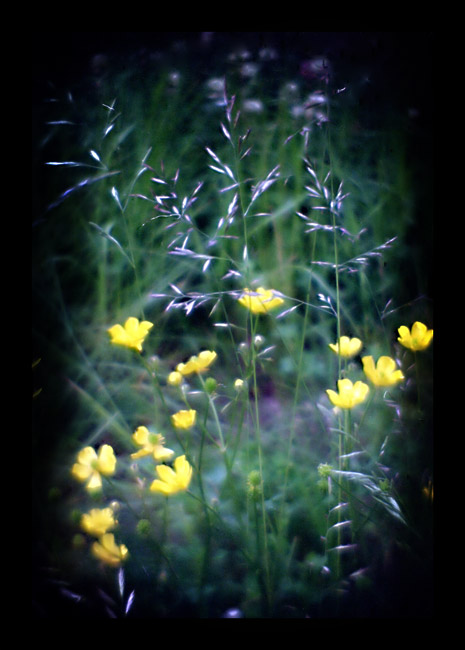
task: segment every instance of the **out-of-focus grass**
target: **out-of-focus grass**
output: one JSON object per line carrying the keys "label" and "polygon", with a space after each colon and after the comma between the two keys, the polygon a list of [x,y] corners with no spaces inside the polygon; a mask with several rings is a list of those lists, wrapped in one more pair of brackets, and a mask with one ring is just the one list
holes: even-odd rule
{"label": "out-of-focus grass", "polygon": [[[327,344],[336,340],[336,324],[326,300],[335,304],[333,235],[320,229],[306,234],[304,217],[315,217],[317,201],[304,188],[313,182],[307,167],[314,169],[321,184],[330,170],[333,193],[341,183],[350,196],[343,202],[343,226],[350,235],[338,238],[339,261],[348,263],[340,276],[342,331],[360,337],[371,355],[389,353],[399,324],[418,319],[432,324],[429,275],[423,254],[431,245],[428,221],[418,230],[418,203],[425,205],[415,175],[422,168],[403,133],[412,126],[408,115],[369,120],[359,101],[361,90],[338,70],[329,95],[325,82],[302,80],[288,60],[278,78],[265,74],[240,76],[241,63],[228,64],[226,90],[241,111],[238,125],[252,151],[241,162],[241,177],[255,184],[279,165],[280,178],[256,201],[249,223],[247,270],[243,257],[243,231],[239,218],[232,222],[224,238],[217,237],[218,219],[227,214],[233,193],[222,191],[229,180],[212,170],[207,147],[228,165],[233,165],[232,150],[219,125],[226,122],[218,82],[225,70],[218,61],[199,76],[188,64],[175,67],[165,61],[147,66],[151,82],[134,74],[135,64],[126,71],[111,69],[83,89],[54,98],[60,100],[41,109],[41,122],[67,121],[71,124],[41,124],[37,145],[38,162],[78,163],[42,167],[40,177],[48,191],[41,192],[33,235],[33,323],[34,385],[43,389],[34,401],[36,429],[33,436],[35,504],[41,566],[63,577],[67,569],[75,591],[94,579],[92,560],[80,568],[80,578],[72,570],[73,507],[80,509],[69,476],[69,464],[80,446],[111,441],[118,453],[132,451],[129,435],[142,423],[166,426],[143,372],[124,351],[109,347],[107,328],[133,314],[155,322],[146,353],[158,357],[163,372],[203,348],[217,350],[221,405],[233,400],[232,383],[241,371],[239,345],[244,342],[246,317],[232,296],[225,295],[211,315],[217,293],[243,289],[230,270],[246,271],[251,279],[281,291],[292,300],[311,303],[306,316],[303,307],[280,320],[260,323],[265,346],[273,347],[259,369],[260,404],[262,411],[264,471],[270,517],[276,516],[287,456],[289,425],[296,430],[289,469],[286,555],[276,571],[286,565],[287,573],[278,598],[277,615],[288,616],[320,607],[322,546],[328,498],[320,486],[316,468],[336,451],[335,441],[327,436],[323,396],[335,376],[336,361],[327,354]],[[176,548],[176,577],[156,574],[162,557],[133,531],[125,541],[139,561],[132,570],[142,616],[200,615],[195,605],[198,594],[186,587],[192,567],[201,563],[203,531],[197,527],[196,506],[185,501],[170,507],[171,542]],[[218,617],[253,590],[235,542],[220,536],[213,542],[206,611]],[[386,459],[408,477],[410,461],[417,472],[432,471],[431,440],[422,443],[410,437],[408,460],[403,459],[391,411],[379,402],[364,424],[364,444],[371,454],[377,454],[387,431],[390,435]],[[383,510],[357,522],[364,534],[361,546],[367,563],[383,565],[396,526],[383,537]],[[210,498],[220,500],[226,513],[233,517],[236,505],[230,493],[220,491],[224,476],[210,449],[205,462]],[[161,294],[176,298],[173,287],[213,298],[187,315],[180,308],[164,311],[170,298],[152,297]],[[244,479],[254,466],[255,440],[245,437],[239,452],[238,490],[245,499]],[[310,94],[320,93],[330,105],[330,141],[326,123],[304,108]],[[198,190],[186,220],[156,209],[170,204],[182,212],[183,202]],[[215,256],[205,271],[205,258],[172,255],[185,241],[195,253]],[[152,568],[157,577],[153,599],[142,599]],[[374,612],[392,607],[387,589]],[[133,487],[121,480],[120,489],[134,499]],[[175,410],[177,397],[168,390],[165,397]],[[293,423],[288,422],[298,387]],[[252,601],[247,615],[259,615]],[[135,521],[127,521],[127,530],[134,531]],[[214,327],[223,321],[235,327]],[[225,409],[225,420],[236,415]],[[306,334],[300,358],[304,322]],[[171,196],[158,203],[154,196]],[[162,522],[162,509],[153,515]],[[346,92],[333,93],[347,84]]]}

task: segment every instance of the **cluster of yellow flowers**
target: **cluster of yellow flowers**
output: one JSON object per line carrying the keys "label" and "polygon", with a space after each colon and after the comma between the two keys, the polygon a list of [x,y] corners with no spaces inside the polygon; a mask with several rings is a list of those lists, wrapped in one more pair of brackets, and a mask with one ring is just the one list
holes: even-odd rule
{"label": "cluster of yellow flowers", "polygon": [[[117,545],[113,533],[107,532],[117,525],[112,508],[107,507],[102,509],[93,509],[81,517],[81,528],[90,535],[97,537],[97,541],[92,544],[91,551],[94,556],[110,566],[115,567],[119,566],[128,557],[128,550],[124,544]],[[76,479],[86,483],[86,487],[90,492],[94,493],[102,487],[102,476],[110,477],[115,473],[117,463],[113,448],[106,444],[101,446],[97,452],[94,448],[89,446],[82,449],[78,454],[76,462],[73,466],[71,472]],[[151,484],[150,491],[168,496],[188,489],[192,475],[192,468],[184,455],[177,457],[174,461],[174,469],[164,464],[156,465],[155,469],[158,476]],[[139,426],[132,436],[133,442],[142,449],[131,454],[131,458],[137,459],[150,455],[157,461],[164,462],[171,458],[174,452],[164,446],[164,438],[159,434],[150,433],[146,426]]]}
{"label": "cluster of yellow flowers", "polygon": [[[370,382],[376,387],[392,387],[405,379],[401,369],[397,368],[396,362],[393,358],[383,355],[375,362],[373,356],[362,356],[363,371]],[[327,389],[328,398],[334,406],[344,409],[351,409],[364,401],[369,393],[369,385],[361,381],[352,382],[348,377],[337,381],[338,392],[331,389]],[[405,325],[398,328],[399,335],[398,340],[403,346],[413,351],[425,350],[433,339],[433,330],[428,329],[423,323],[416,321],[410,330]],[[350,358],[359,353],[363,346],[362,341],[358,338],[350,338],[346,336],[341,336],[338,342],[329,344],[331,350],[342,357]]]}
{"label": "cluster of yellow flowers", "polygon": [[[157,477],[150,486],[150,491],[168,496],[188,489],[192,476],[192,467],[184,455],[178,456],[173,463],[173,467],[164,463],[174,455],[174,451],[166,447],[164,437],[158,433],[152,433],[146,426],[139,426],[132,435],[132,440],[139,450],[131,454],[133,461],[151,455],[159,464],[155,466]],[[124,544],[118,545],[115,541],[114,533],[108,532],[117,525],[112,508],[107,507],[102,509],[95,508],[81,517],[81,527],[86,533],[97,538],[91,546],[92,554],[110,567],[118,567],[128,556],[128,550]],[[87,446],[80,450],[70,472],[74,478],[84,483],[88,492],[97,493],[102,487],[102,477],[110,477],[116,473],[117,460],[113,448],[108,444],[104,444],[96,451],[92,446]],[[123,325],[117,324],[107,330],[111,338],[111,343],[142,352],[142,347],[149,330],[153,327],[153,323],[129,317]],[[204,351],[184,364],[179,364],[175,372],[170,375],[168,382],[173,385],[180,383],[177,378],[205,370],[216,359],[216,352]],[[171,416],[173,426],[180,429],[187,429],[193,426],[196,420],[196,410],[191,409],[179,411]]]}
{"label": "cluster of yellow flowers", "polygon": [[179,363],[176,367],[176,369],[169,374],[167,380],[168,384],[175,386],[181,385],[183,378],[192,374],[199,374],[205,372],[216,359],[218,354],[214,351],[204,350],[197,355],[191,356],[189,360],[185,363]]}
{"label": "cluster of yellow flowers", "polygon": [[[132,441],[140,449],[130,455],[134,461],[150,455],[157,463],[155,469],[157,477],[150,485],[151,492],[169,496],[188,489],[194,470],[184,455],[177,456],[172,464],[166,464],[173,456],[175,452],[165,446],[165,439],[161,434],[150,432],[146,426],[139,426],[132,435]],[[117,567],[128,557],[128,550],[124,544],[117,545],[112,529],[118,524],[111,507],[101,509],[95,508],[82,515],[80,524],[84,532],[96,538],[90,550],[94,556],[110,566]],[[87,491],[94,492],[102,489],[102,477],[110,477],[115,473],[117,461],[113,448],[108,444],[103,444],[97,451],[91,446],[83,447],[70,471],[76,479],[86,484]],[[131,317],[123,325],[117,324],[108,329],[112,344],[134,349],[140,353],[146,337],[153,326],[151,322]],[[376,363],[372,356],[363,356],[362,362],[365,375],[375,387],[394,386],[404,380],[404,375],[390,356],[381,356]],[[369,385],[361,381],[353,382],[346,377],[337,382],[338,392],[330,389],[326,391],[329,399],[334,406],[344,409],[351,409],[364,401],[369,393]],[[178,364],[168,376],[167,383],[172,386],[180,386],[186,376],[204,373],[218,357],[216,351],[204,350],[197,355],[191,356],[187,362]],[[255,314],[265,314],[285,302],[275,291],[260,287],[255,290],[244,289],[238,302]],[[432,340],[433,332],[420,322],[415,322],[410,330],[404,325],[398,329],[400,344],[414,352],[426,349]],[[341,336],[338,342],[328,345],[333,352],[347,359],[356,356],[363,347],[361,339]],[[177,429],[188,430],[195,425],[197,412],[193,409],[187,408],[171,415],[171,423]],[[236,390],[240,390],[244,381],[238,378],[235,383]]]}
{"label": "cluster of yellow flowers", "polygon": [[[124,544],[118,546],[115,541],[114,534],[107,531],[117,526],[117,522],[114,518],[114,514],[112,508],[93,509],[88,513],[83,515],[81,519],[81,528],[90,535],[97,537],[97,541],[92,544],[91,549],[92,554],[105,563],[113,567],[119,566],[128,556],[128,550]],[[102,476],[111,477],[115,472],[117,463],[113,448],[109,444],[104,444],[99,449],[97,453],[93,447],[88,446],[82,449],[78,454],[76,462],[72,467],[71,473],[78,480],[86,483],[86,487],[89,491],[94,492],[102,487]]]}
{"label": "cluster of yellow flowers", "polygon": [[82,515],[81,520],[81,528],[88,534],[97,538],[93,543],[91,547],[91,551],[94,556],[108,565],[114,567],[118,567],[128,556],[128,549],[124,544],[116,545],[114,534],[107,532],[115,527],[118,523],[114,516],[113,508],[107,507],[102,509],[95,508]]}

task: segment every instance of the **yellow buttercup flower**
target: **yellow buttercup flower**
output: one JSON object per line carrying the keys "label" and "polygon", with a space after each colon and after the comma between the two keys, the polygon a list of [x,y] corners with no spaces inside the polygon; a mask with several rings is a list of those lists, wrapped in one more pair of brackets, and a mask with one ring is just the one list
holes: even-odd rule
{"label": "yellow buttercup flower", "polygon": [[164,440],[163,435],[151,433],[145,426],[139,426],[132,436],[132,438],[136,445],[137,445],[143,448],[137,452],[131,454],[131,458],[135,459],[151,455],[153,456],[155,460],[163,461],[171,457],[174,452],[170,449],[164,447]]}
{"label": "yellow buttercup flower", "polygon": [[100,537],[116,526],[117,522],[114,518],[114,513],[111,507],[100,509],[95,508],[82,515],[80,524],[82,529],[87,533],[96,537]]}
{"label": "yellow buttercup flower", "polygon": [[171,416],[171,420],[174,427],[181,429],[188,429],[194,425],[196,420],[196,410],[191,409],[189,410],[181,410]]}
{"label": "yellow buttercup flower", "polygon": [[245,288],[242,295],[238,300],[239,303],[250,310],[253,314],[263,314],[279,306],[285,302],[281,297],[277,296],[273,289],[267,290],[262,287],[260,287],[255,290],[252,290]]}
{"label": "yellow buttercup flower", "polygon": [[128,548],[123,544],[118,546],[115,541],[113,533],[106,533],[100,537],[100,539],[92,544],[91,550],[94,556],[110,566],[117,567],[128,557]]}
{"label": "yellow buttercup flower", "polygon": [[185,363],[181,363],[177,365],[176,370],[179,373],[183,376],[186,376],[195,373],[199,373],[204,371],[214,362],[217,357],[217,352],[205,350],[201,352],[197,356],[193,356]]}
{"label": "yellow buttercup flower", "polygon": [[326,391],[331,402],[335,406],[344,409],[351,409],[364,401],[369,393],[369,386],[362,381],[358,381],[353,384],[351,380],[346,378],[338,380],[338,392],[328,389]]}
{"label": "yellow buttercup flower", "polygon": [[77,461],[72,468],[72,474],[78,481],[87,482],[86,488],[90,490],[101,488],[102,484],[101,475],[110,476],[115,472],[116,464],[116,459],[113,449],[110,445],[106,444],[100,447],[98,454],[93,447],[88,446],[82,449],[77,456]]}
{"label": "yellow buttercup flower", "polygon": [[420,351],[426,349],[431,343],[433,336],[433,330],[426,328],[428,327],[419,321],[415,322],[410,330],[405,325],[398,328],[399,336],[397,340],[405,347],[415,351]]}
{"label": "yellow buttercup flower", "polygon": [[153,327],[153,323],[146,321],[140,321],[134,317],[129,317],[123,326],[118,323],[107,330],[111,338],[111,343],[135,349],[141,352],[142,350],[142,345],[149,331]]}
{"label": "yellow buttercup flower", "polygon": [[167,382],[168,384],[173,386],[177,386],[181,384],[183,379],[182,374],[178,371],[173,371],[168,375]]}
{"label": "yellow buttercup flower", "polygon": [[190,483],[192,476],[192,468],[184,455],[176,458],[174,462],[174,469],[166,465],[157,465],[156,470],[159,478],[154,480],[150,488],[151,491],[160,493],[168,496],[187,489]]}
{"label": "yellow buttercup flower", "polygon": [[362,348],[362,342],[358,337],[350,338],[347,336],[341,336],[338,342],[333,344],[329,344],[330,349],[340,356],[348,358],[355,356]]}
{"label": "yellow buttercup flower", "polygon": [[365,373],[368,378],[375,386],[384,387],[393,386],[405,379],[405,378],[401,370],[397,368],[395,360],[388,356],[381,356],[378,360],[376,366],[372,356],[366,356],[362,358],[363,368]]}

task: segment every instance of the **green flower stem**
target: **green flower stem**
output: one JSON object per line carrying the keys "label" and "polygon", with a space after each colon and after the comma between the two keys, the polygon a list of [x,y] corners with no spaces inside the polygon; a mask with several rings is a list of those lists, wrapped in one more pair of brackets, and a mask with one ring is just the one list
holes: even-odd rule
{"label": "green flower stem", "polygon": [[[157,374],[150,365],[146,359],[142,354],[138,353],[138,357],[144,367],[148,373],[155,393],[159,397],[162,404],[165,409],[168,410],[167,404],[161,388]],[[155,422],[158,422],[159,409],[155,408]]]}
{"label": "green flower stem", "polygon": [[376,390],[377,389],[371,388],[370,389],[363,413],[359,421],[357,429],[357,438],[359,439],[359,435],[362,428],[362,425],[366,416],[375,396]]}
{"label": "green flower stem", "polygon": [[[194,460],[189,452],[188,447],[181,438],[173,426],[176,438],[187,459],[196,471],[201,497],[200,501],[202,502],[204,508],[204,512],[207,524],[207,534],[206,555],[209,551],[210,543],[210,523],[202,478],[201,467],[202,457],[200,456],[197,463]],[[159,396],[162,403],[166,410],[169,410],[161,388],[157,375],[152,369],[145,358],[141,355],[138,355],[142,363],[149,374],[156,394]],[[201,455],[203,449],[204,437],[207,432],[205,427],[201,427],[202,431],[201,447]],[[185,399],[186,404],[189,409],[190,407],[185,397]],[[204,571],[202,574],[202,581],[204,578]]]}
{"label": "green flower stem", "polygon": [[220,441],[220,450],[224,455],[226,452],[226,447],[223,434],[222,428],[214,402],[209,392],[206,390],[205,383],[202,377],[199,372],[198,376],[204,392],[207,397],[209,404],[211,410],[214,418],[218,434]]}
{"label": "green flower stem", "polygon": [[344,430],[345,434],[343,444],[343,452],[344,458],[342,468],[346,469],[347,458],[344,457],[352,451],[352,444],[353,440],[352,435],[352,420],[351,409],[345,409],[344,418]]}
{"label": "green flower stem", "polygon": [[423,412],[421,394],[421,388],[420,375],[418,363],[418,355],[416,349],[414,352],[414,360],[416,377],[417,399],[417,408],[420,421],[423,419]]}
{"label": "green flower stem", "polygon": [[261,527],[259,520],[259,515],[256,503],[254,499],[253,507],[255,523],[256,543],[256,557],[257,575],[262,597],[262,610],[265,617],[269,617],[271,606],[271,601],[269,587],[269,574],[266,559],[267,555],[265,551],[266,539],[266,533],[264,530],[264,537],[262,542],[260,533]]}
{"label": "green flower stem", "polygon": [[[301,338],[297,371],[297,376],[292,409],[291,426],[288,442],[287,459],[285,470],[282,490],[281,505],[278,521],[278,548],[283,549],[285,538],[285,517],[286,497],[289,469],[290,470],[292,449],[295,435],[296,415],[301,383],[306,333],[309,317],[309,308],[311,285],[312,280],[310,275],[307,292],[304,315],[304,319]],[[315,238],[313,244],[313,249],[311,259],[313,259],[315,247]]]}
{"label": "green flower stem", "polygon": [[255,337],[258,320],[258,315],[254,319],[250,313],[251,323],[251,339],[252,343],[251,348],[251,362],[253,379],[254,399],[255,421],[255,429],[258,451],[258,463],[261,486],[262,486],[261,495],[262,526],[263,532],[263,551],[264,577],[264,586],[267,603],[270,605],[271,601],[271,587],[269,561],[269,555],[267,535],[267,528],[264,489],[263,469],[262,448],[259,411],[258,390],[257,374],[256,369],[256,350],[253,342]]}

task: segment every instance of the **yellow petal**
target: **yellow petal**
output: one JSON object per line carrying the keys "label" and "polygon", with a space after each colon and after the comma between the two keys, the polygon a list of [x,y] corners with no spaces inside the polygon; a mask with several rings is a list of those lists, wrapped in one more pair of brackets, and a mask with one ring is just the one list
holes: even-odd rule
{"label": "yellow petal", "polygon": [[88,446],[82,449],[79,453],[77,457],[78,463],[91,466],[97,459],[97,453],[93,447]]}
{"label": "yellow petal", "polygon": [[158,465],[156,468],[159,477],[162,481],[168,485],[173,486],[177,486],[177,477],[175,472],[172,468],[167,465]]}
{"label": "yellow petal", "polygon": [[121,344],[126,344],[127,340],[127,335],[123,327],[119,324],[115,324],[115,325],[111,327],[107,330],[110,335],[112,343]]}
{"label": "yellow petal", "polygon": [[73,465],[71,472],[74,477],[78,480],[82,482],[86,481],[89,478],[93,471],[91,467],[81,464],[77,463]]}
{"label": "yellow petal", "polygon": [[427,329],[426,325],[418,321],[417,321],[413,324],[412,329],[412,336],[416,338],[422,338],[426,332],[428,330]]}
{"label": "yellow petal", "polygon": [[365,400],[368,394],[369,390],[369,386],[365,383],[361,381],[357,381],[354,385],[354,399],[357,404]]}
{"label": "yellow petal", "polygon": [[192,409],[190,410],[182,410],[171,416],[172,423],[176,428],[187,429],[195,424],[196,416],[196,411]]}
{"label": "yellow petal", "polygon": [[385,356],[381,356],[378,360],[376,367],[377,371],[388,374],[394,372],[396,365],[395,361],[391,357]]}
{"label": "yellow petal", "polygon": [[102,482],[100,474],[97,471],[93,470],[90,479],[87,483],[86,488],[89,490],[96,490],[101,488],[102,486]]}
{"label": "yellow petal", "polygon": [[106,444],[99,448],[98,459],[98,465],[97,467],[98,471],[106,476],[112,475],[115,471],[116,465],[116,458],[114,454],[113,448],[109,445]]}
{"label": "yellow petal", "polygon": [[368,378],[372,383],[376,384],[377,378],[376,370],[373,357],[371,356],[362,357],[363,370]]}
{"label": "yellow petal", "polygon": [[94,556],[111,566],[116,567],[120,565],[122,561],[126,559],[128,551],[125,545],[118,546],[115,542],[114,535],[110,533],[107,533],[102,536],[98,542],[94,542],[91,549]]}
{"label": "yellow petal", "polygon": [[176,486],[172,486],[160,480],[156,479],[152,482],[150,487],[150,491],[160,493],[166,496],[176,493],[180,489]]}
{"label": "yellow petal", "polygon": [[149,455],[152,453],[152,449],[148,448],[143,448],[145,449],[142,449],[137,452],[131,453],[131,457],[132,459],[136,459],[144,457]]}
{"label": "yellow petal", "polygon": [[192,468],[184,455],[175,458],[174,465],[177,477],[177,482],[183,489],[187,489],[189,485],[192,475]]}
{"label": "yellow petal", "polygon": [[169,459],[174,453],[174,451],[165,447],[162,445],[157,445],[154,447],[153,454],[155,460],[163,461]]}
{"label": "yellow petal", "polygon": [[180,371],[172,371],[168,376],[167,380],[168,384],[169,384],[173,386],[177,386],[181,384],[182,380],[182,375]]}
{"label": "yellow petal", "polygon": [[407,339],[411,338],[410,337],[410,330],[405,326],[401,326],[398,328],[398,332],[400,336],[401,337]]}
{"label": "yellow petal", "polygon": [[137,445],[142,446],[148,443],[149,437],[149,433],[148,429],[144,426],[139,426],[133,434],[132,437],[133,440]]}
{"label": "yellow petal", "polygon": [[326,391],[331,402],[334,406],[339,407],[340,407],[341,402],[340,397],[338,393],[331,389],[327,389]]}
{"label": "yellow petal", "polygon": [[83,514],[81,518],[81,528],[87,533],[99,537],[106,533],[109,529],[113,528],[116,524],[113,511],[111,508],[106,508],[102,509],[93,509],[88,513]]}

